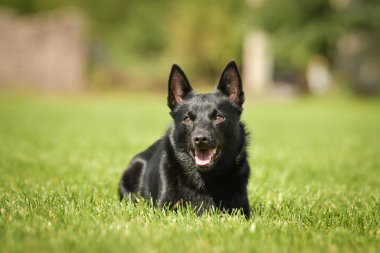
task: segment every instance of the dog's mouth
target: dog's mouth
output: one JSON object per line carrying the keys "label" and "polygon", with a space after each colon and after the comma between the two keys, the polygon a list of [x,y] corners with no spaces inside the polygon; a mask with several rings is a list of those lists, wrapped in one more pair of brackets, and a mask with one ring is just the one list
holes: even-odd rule
{"label": "dog's mouth", "polygon": [[215,148],[213,149],[196,149],[194,152],[195,163],[197,167],[203,168],[210,167],[213,163],[217,154],[217,149]]}

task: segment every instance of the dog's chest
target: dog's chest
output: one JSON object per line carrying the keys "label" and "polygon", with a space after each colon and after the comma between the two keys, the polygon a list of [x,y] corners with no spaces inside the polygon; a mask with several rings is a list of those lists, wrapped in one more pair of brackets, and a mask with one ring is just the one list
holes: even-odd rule
{"label": "dog's chest", "polygon": [[209,209],[210,207],[215,206],[214,201],[212,197],[209,193],[203,191],[199,191],[182,185],[179,189],[176,190],[176,194],[172,194],[174,198],[172,203],[189,203],[194,209],[198,209],[201,211],[205,209]]}

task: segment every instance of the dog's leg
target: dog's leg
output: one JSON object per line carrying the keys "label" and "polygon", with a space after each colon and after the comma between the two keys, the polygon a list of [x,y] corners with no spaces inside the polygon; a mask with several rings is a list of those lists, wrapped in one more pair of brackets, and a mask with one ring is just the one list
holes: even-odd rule
{"label": "dog's leg", "polygon": [[120,180],[118,189],[120,201],[125,197],[133,195],[137,196],[140,190],[140,185],[144,170],[145,170],[146,164],[145,160],[139,159],[140,158],[137,158],[133,159],[128,167],[124,172]]}

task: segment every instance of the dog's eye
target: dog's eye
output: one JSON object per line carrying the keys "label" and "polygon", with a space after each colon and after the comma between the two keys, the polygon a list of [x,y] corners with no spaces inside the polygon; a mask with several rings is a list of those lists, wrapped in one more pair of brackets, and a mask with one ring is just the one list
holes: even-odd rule
{"label": "dog's eye", "polygon": [[184,117],[182,123],[183,121],[183,124],[187,125],[191,125],[192,123],[192,121],[189,116],[186,116]]}
{"label": "dog's eye", "polygon": [[221,114],[217,114],[215,117],[215,121],[218,123],[225,121],[225,117]]}

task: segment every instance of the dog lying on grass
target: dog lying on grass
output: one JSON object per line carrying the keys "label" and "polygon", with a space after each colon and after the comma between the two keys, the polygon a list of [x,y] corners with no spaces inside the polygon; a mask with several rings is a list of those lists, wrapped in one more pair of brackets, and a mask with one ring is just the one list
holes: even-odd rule
{"label": "dog lying on grass", "polygon": [[244,96],[240,75],[235,62],[231,60],[223,71],[215,92],[207,94],[195,94],[187,78],[181,68],[173,64],[169,78],[167,103],[170,109],[173,122],[164,136],[153,144],[147,149],[134,157],[123,174],[119,183],[119,193],[120,199],[141,196],[148,200],[153,200],[154,205],[161,207],[166,206],[173,208],[177,207],[179,203],[188,203],[199,215],[211,208],[218,208],[224,211],[232,212],[240,209],[248,219],[250,215],[249,204],[247,196],[247,185],[250,173],[250,169],[247,159],[247,133],[244,126],[240,121]]}

